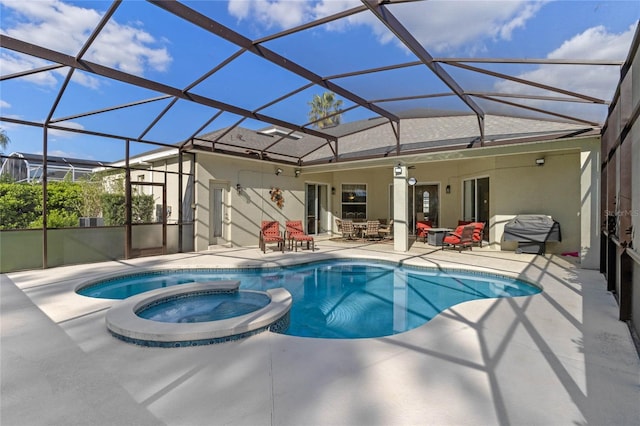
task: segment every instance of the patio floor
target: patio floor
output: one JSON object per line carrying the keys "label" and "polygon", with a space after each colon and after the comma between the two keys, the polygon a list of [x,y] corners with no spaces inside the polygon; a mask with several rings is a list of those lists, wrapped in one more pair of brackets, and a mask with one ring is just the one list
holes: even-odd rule
{"label": "patio floor", "polygon": [[[1,276],[1,425],[27,425],[468,425],[636,425],[640,416],[640,361],[627,325],[617,320],[617,306],[599,271],[579,269],[569,258],[500,252],[486,248],[463,252],[437,250],[418,241],[407,253],[394,253],[392,244],[358,244],[319,240],[315,252],[282,253],[268,250],[265,255],[256,248],[228,249],[13,273]],[[426,266],[465,267],[519,275],[542,285],[545,291],[532,297],[480,300],[454,306],[421,327],[399,335],[375,339],[335,340],[300,338],[267,332],[239,341],[214,345],[174,349],[146,348],[122,342],[107,334],[104,316],[111,302],[80,297],[73,291],[80,282],[100,276],[148,268],[221,267],[286,264],[335,257],[374,257]]]}

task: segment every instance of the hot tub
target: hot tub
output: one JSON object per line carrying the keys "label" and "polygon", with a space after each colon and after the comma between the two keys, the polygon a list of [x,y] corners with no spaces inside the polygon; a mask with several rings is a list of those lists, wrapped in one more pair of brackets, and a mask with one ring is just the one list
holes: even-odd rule
{"label": "hot tub", "polygon": [[[211,344],[238,340],[267,330],[282,331],[288,327],[290,310],[292,302],[291,294],[283,288],[270,289],[265,292],[250,290],[239,290],[240,281],[216,281],[187,284],[154,290],[127,298],[110,308],[106,315],[107,329],[116,337],[124,341],[145,346],[164,347],[178,347]],[[270,299],[266,305],[247,312],[246,304],[242,302],[243,306],[239,307],[239,315],[233,314],[233,300],[226,298],[224,319],[208,320],[211,316],[201,315],[168,315],[176,318],[177,322],[170,322],[143,318],[138,314],[169,301],[175,306],[182,301],[188,303],[192,297],[211,296],[214,300],[217,295],[227,295],[240,292],[249,294],[249,299],[259,299],[263,297]],[[212,311],[221,305],[212,305]]]}

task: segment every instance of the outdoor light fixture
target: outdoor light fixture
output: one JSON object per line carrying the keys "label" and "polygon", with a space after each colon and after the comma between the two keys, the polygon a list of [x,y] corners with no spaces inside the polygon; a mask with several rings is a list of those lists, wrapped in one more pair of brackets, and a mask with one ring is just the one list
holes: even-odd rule
{"label": "outdoor light fixture", "polygon": [[300,173],[301,175],[301,170],[299,169],[295,169],[295,176],[296,178],[299,177]]}
{"label": "outdoor light fixture", "polygon": [[402,167],[399,165],[395,167],[394,170],[395,175],[397,176],[402,174]]}
{"label": "outdoor light fixture", "polygon": [[336,190],[335,187],[332,187],[331,190],[332,195],[335,195],[336,194]]}
{"label": "outdoor light fixture", "polygon": [[446,193],[449,194],[451,193],[451,187],[452,186],[448,185],[446,187]]}
{"label": "outdoor light fixture", "polygon": [[539,158],[537,159],[536,160],[536,165],[541,166],[543,166],[545,163],[545,158]]}
{"label": "outdoor light fixture", "polygon": [[240,194],[242,190],[242,187],[240,183],[237,183],[236,187],[238,194]]}
{"label": "outdoor light fixture", "polygon": [[275,172],[276,175],[280,175],[283,171],[281,168],[277,168]]}
{"label": "outdoor light fixture", "polygon": [[414,177],[410,177],[412,178],[409,178],[408,183],[410,186],[414,186],[417,182],[417,181]]}

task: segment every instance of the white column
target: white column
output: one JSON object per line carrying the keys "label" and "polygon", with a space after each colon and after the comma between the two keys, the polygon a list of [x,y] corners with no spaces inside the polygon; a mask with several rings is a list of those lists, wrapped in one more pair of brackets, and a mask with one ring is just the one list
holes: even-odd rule
{"label": "white column", "polygon": [[585,149],[580,153],[581,171],[580,184],[581,196],[580,221],[581,226],[580,243],[580,256],[581,266],[586,269],[598,269],[600,260],[600,220],[599,216],[600,190],[600,175],[599,171],[600,161],[600,155],[599,148],[594,142],[590,150]]}
{"label": "white column", "polygon": [[[394,177],[394,250],[405,252],[409,250],[408,202],[407,166],[399,165],[391,169]],[[396,168],[399,168],[400,173],[396,175]]]}

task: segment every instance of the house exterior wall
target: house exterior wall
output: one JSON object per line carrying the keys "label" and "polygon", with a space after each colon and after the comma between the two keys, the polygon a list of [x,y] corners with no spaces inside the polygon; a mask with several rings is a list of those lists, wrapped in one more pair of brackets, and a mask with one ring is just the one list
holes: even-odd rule
{"label": "house exterior wall", "polygon": [[[494,222],[491,227],[491,235],[496,242],[502,241],[505,223],[516,215],[523,214],[541,214],[550,216],[560,224],[563,242],[555,243],[548,243],[546,248],[548,252],[557,254],[567,251],[579,251],[580,243],[580,160],[579,151],[556,153],[544,156],[546,163],[542,166],[537,166],[535,161],[541,154],[533,154],[497,158],[495,170],[493,174],[495,183],[491,188],[493,195],[492,199]],[[516,243],[506,243],[502,246],[506,249],[516,249]]]}
{"label": "house exterior wall", "polygon": [[[599,257],[598,232],[599,215],[598,208],[599,193],[598,174],[599,137],[593,137],[560,142],[539,143],[527,148],[495,148],[481,156],[483,150],[470,150],[476,157],[416,162],[407,171],[407,178],[415,177],[419,184],[438,184],[440,188],[440,226],[454,228],[463,215],[463,182],[467,179],[488,177],[490,182],[490,221],[487,233],[492,247],[499,250],[516,250],[515,243],[502,243],[504,224],[517,214],[547,214],[560,223],[563,242],[546,244],[548,253],[578,252],[585,267],[596,268]],[[389,217],[389,191],[393,184],[393,166],[352,165],[350,169],[315,172],[308,168],[296,179],[293,167],[236,158],[223,157],[210,154],[198,154],[197,166],[195,245],[196,250],[206,250],[210,246],[209,231],[210,212],[209,199],[209,187],[215,183],[225,185],[225,246],[257,246],[260,221],[265,220],[279,220],[283,226],[287,219],[305,219],[305,182],[326,183],[329,188],[335,188],[335,194],[330,195],[330,210],[333,217],[341,217],[341,184],[367,184],[367,218],[384,219]],[[274,186],[282,191],[285,201],[281,209],[270,198],[269,191]],[[536,165],[536,158],[546,158],[543,166]],[[279,176],[274,173],[279,166],[283,171]],[[448,184],[452,189],[448,195],[445,190]],[[238,182],[242,188],[239,194],[236,188]],[[337,232],[332,217],[331,226]]]}
{"label": "house exterior wall", "polygon": [[[269,163],[198,153],[196,164],[195,211],[195,251],[207,250],[210,245],[210,230],[209,226],[211,215],[209,198],[211,185],[218,184],[226,187],[224,199],[226,214],[223,221],[224,246],[257,246],[261,220],[276,220],[280,222],[282,232],[286,220],[303,220],[305,216],[305,183],[310,178],[305,176],[295,177],[295,168]],[[281,209],[271,198],[269,192],[273,188],[280,188],[284,198],[284,204]],[[279,166],[283,171],[280,175],[276,175],[275,171]],[[241,185],[241,192],[236,189],[237,183]]]}

